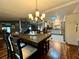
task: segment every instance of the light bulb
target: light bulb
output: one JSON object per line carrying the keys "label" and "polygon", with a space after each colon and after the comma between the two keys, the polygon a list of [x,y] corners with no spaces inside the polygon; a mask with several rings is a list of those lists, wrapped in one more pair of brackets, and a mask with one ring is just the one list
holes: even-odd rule
{"label": "light bulb", "polygon": [[39,11],[36,11],[36,17],[39,17]]}
{"label": "light bulb", "polygon": [[42,17],[45,18],[45,14],[42,14]]}
{"label": "light bulb", "polygon": [[30,20],[32,18],[32,14],[28,14]]}

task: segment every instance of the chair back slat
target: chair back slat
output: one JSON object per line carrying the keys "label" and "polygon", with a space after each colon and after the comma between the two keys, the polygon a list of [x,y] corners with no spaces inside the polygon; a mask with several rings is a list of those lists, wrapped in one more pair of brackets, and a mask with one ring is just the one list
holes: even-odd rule
{"label": "chair back slat", "polygon": [[23,59],[22,54],[21,48],[20,45],[20,41],[18,39],[20,38],[12,37],[11,38],[12,43],[15,56],[15,59]]}

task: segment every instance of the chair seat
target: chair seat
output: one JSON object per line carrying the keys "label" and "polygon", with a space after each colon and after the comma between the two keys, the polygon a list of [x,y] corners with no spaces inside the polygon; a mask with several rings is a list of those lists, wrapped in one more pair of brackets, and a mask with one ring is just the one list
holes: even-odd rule
{"label": "chair seat", "polygon": [[34,53],[38,50],[37,49],[29,45],[28,45],[23,48],[22,49],[23,59],[27,59],[29,57]]}

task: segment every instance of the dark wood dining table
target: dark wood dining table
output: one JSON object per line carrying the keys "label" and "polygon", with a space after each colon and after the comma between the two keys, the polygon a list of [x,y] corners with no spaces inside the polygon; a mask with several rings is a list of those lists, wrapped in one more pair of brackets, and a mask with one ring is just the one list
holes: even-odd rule
{"label": "dark wood dining table", "polygon": [[48,39],[50,36],[51,38],[51,33],[47,32],[49,33],[39,33],[36,35],[29,35],[25,33],[16,34],[14,33],[11,34],[15,37],[16,37],[20,38],[18,39],[24,42],[37,48],[38,52],[37,51],[38,55],[42,55],[43,54],[45,49],[44,50],[44,45]]}

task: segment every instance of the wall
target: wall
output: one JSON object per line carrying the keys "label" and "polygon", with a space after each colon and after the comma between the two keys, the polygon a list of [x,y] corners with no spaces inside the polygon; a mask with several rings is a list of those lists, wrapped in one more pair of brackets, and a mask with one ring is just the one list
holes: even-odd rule
{"label": "wall", "polygon": [[[68,43],[73,45],[77,45],[79,40],[79,18],[79,14],[74,14],[70,15],[67,15],[65,19],[66,19],[65,24],[65,38]],[[78,23],[78,28],[77,29],[78,31],[76,31],[76,23],[77,25]]]}

